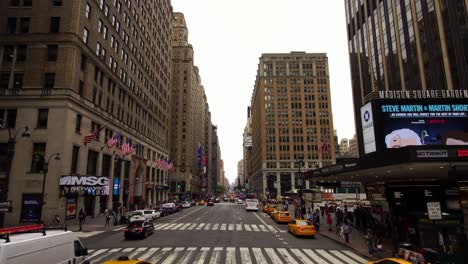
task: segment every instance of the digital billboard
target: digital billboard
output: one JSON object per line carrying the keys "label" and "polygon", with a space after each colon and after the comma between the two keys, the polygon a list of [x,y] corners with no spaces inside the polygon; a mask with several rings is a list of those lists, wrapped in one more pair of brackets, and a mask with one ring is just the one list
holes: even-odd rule
{"label": "digital billboard", "polygon": [[382,149],[397,148],[407,146],[430,145],[468,145],[468,104],[466,100],[442,99],[430,99],[426,100],[377,100],[373,102],[374,115],[378,115],[378,134],[377,138],[378,144]]}
{"label": "digital billboard", "polygon": [[361,108],[361,117],[363,136],[364,146],[364,150],[365,154],[371,153],[376,151],[376,144],[375,139],[374,124],[373,117],[372,104],[368,103],[362,107]]}

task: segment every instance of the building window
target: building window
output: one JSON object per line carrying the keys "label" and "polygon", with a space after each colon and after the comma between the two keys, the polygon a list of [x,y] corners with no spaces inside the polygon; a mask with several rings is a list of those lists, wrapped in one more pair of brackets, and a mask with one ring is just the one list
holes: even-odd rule
{"label": "building window", "polygon": [[47,128],[48,118],[48,109],[38,109],[38,115],[37,124],[37,128]]}
{"label": "building window", "polygon": [[20,0],[10,0],[9,2],[9,6],[19,6],[20,2]]}
{"label": "building window", "polygon": [[74,145],[72,149],[72,155],[71,164],[70,173],[73,174],[77,174],[78,161],[79,157],[79,153],[80,147]]}
{"label": "building window", "polygon": [[30,18],[28,17],[23,17],[21,18],[20,19],[20,33],[28,33],[29,31]]}
{"label": "building window", "polygon": [[91,7],[89,3],[86,3],[85,16],[88,20],[89,19],[91,18]]}
{"label": "building window", "polygon": [[79,82],[78,93],[81,97],[84,95],[84,82],[80,80]]}
{"label": "building window", "polygon": [[110,177],[110,173],[111,163],[112,157],[109,155],[104,154],[102,158],[102,169],[101,176],[106,177]]}
{"label": "building window", "polygon": [[87,62],[87,58],[85,54],[82,54],[81,57],[80,68],[83,72],[84,71],[86,70]]}
{"label": "building window", "polygon": [[58,53],[58,45],[48,45],[48,61],[57,61]]}
{"label": "building window", "polygon": [[7,32],[8,34],[12,34],[16,33],[17,19],[16,17],[9,17],[7,21]]}
{"label": "building window", "polygon": [[96,56],[100,57],[99,56],[101,48],[101,44],[98,42],[97,41],[96,50]]}
{"label": "building window", "polygon": [[98,24],[98,30],[97,28],[98,33],[101,33],[102,29],[103,23],[101,19],[99,19]]}
{"label": "building window", "polygon": [[105,25],[103,28],[103,38],[106,39],[107,39],[107,35],[108,29]]}
{"label": "building window", "polygon": [[87,28],[84,28],[83,35],[83,41],[86,45],[88,42],[88,36],[89,32]]}
{"label": "building window", "polygon": [[52,0],[52,6],[62,6],[62,0]]}
{"label": "building window", "polygon": [[31,172],[36,173],[41,172],[43,168],[45,159],[46,143],[34,143],[33,145],[33,149],[31,167]]}
{"label": "building window", "polygon": [[26,60],[27,52],[27,46],[25,45],[20,45],[19,47],[18,45],[17,52],[17,61],[24,61]]}
{"label": "building window", "polygon": [[80,134],[81,130],[81,128],[82,116],[79,114],[77,114],[76,117],[75,129],[75,133]]}
{"label": "building window", "polygon": [[56,33],[60,31],[60,17],[51,17],[50,20],[50,32]]}
{"label": "building window", "polygon": [[0,109],[0,123],[2,127],[14,128],[16,124],[17,109]]}
{"label": "building window", "polygon": [[13,88],[16,89],[21,89],[23,84],[23,80],[24,74],[22,73],[15,73],[14,76],[14,84]]}
{"label": "building window", "polygon": [[47,88],[52,88],[54,87],[55,77],[55,73],[46,73],[45,76],[45,80],[44,87]]}
{"label": "building window", "polygon": [[98,152],[90,150],[88,151],[87,170],[87,175],[96,175],[97,173],[97,166]]}

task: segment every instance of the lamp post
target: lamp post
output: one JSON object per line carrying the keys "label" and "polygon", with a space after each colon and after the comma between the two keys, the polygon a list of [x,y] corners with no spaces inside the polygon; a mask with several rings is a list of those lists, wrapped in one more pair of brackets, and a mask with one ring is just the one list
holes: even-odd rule
{"label": "lamp post", "polygon": [[[6,127],[8,130],[8,135],[7,158],[7,165],[5,177],[4,181],[0,185],[0,201],[6,202],[8,198],[8,189],[10,172],[14,155],[15,153],[15,148],[16,140],[21,131],[24,130],[21,134],[21,137],[26,138],[30,138],[31,134],[28,126],[24,126],[12,131],[12,128]],[[0,227],[4,227],[4,213],[0,213]],[[0,122],[4,122],[4,120],[0,119]]]}
{"label": "lamp post", "polygon": [[300,198],[299,205],[299,209],[296,214],[298,217],[298,218],[302,219],[303,198],[303,178],[301,172],[301,168],[304,164],[304,162],[302,158],[298,158],[295,163],[298,165],[298,175],[297,180],[299,187],[299,200]]}
{"label": "lamp post", "polygon": [[40,217],[40,221],[38,222],[42,222],[42,218],[43,210],[45,202],[44,198],[45,196],[45,188],[47,175],[48,169],[49,164],[52,158],[55,158],[55,160],[60,160],[60,153],[55,153],[51,155],[50,155],[46,162],[44,157],[44,161],[43,167],[42,171],[43,173],[43,178],[41,196],[41,208],[40,213],[41,211]]}

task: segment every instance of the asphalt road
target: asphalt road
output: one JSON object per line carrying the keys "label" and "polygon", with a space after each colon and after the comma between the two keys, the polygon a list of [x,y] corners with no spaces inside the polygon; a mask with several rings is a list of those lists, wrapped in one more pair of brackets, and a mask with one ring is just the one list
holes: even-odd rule
{"label": "asphalt road", "polygon": [[98,263],[125,255],[131,258],[145,259],[157,263],[258,263],[342,263],[348,264],[365,263],[365,259],[349,249],[325,237],[318,235],[314,238],[297,238],[287,232],[287,225],[278,225],[263,212],[246,212],[243,205],[220,203],[212,207],[202,206],[197,206],[155,221],[155,232],[146,239],[125,241],[122,230],[104,232],[94,236],[82,239],[83,244],[89,249],[91,262]]}

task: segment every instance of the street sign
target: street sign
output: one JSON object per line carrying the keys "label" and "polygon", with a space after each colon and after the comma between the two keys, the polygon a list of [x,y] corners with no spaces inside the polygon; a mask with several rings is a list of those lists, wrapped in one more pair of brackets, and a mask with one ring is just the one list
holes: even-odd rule
{"label": "street sign", "polygon": [[0,212],[3,213],[12,212],[12,201],[10,200],[8,201],[6,201],[0,202]]}
{"label": "street sign", "polygon": [[438,220],[442,219],[441,209],[440,206],[440,202],[427,202],[428,216],[429,220]]}

